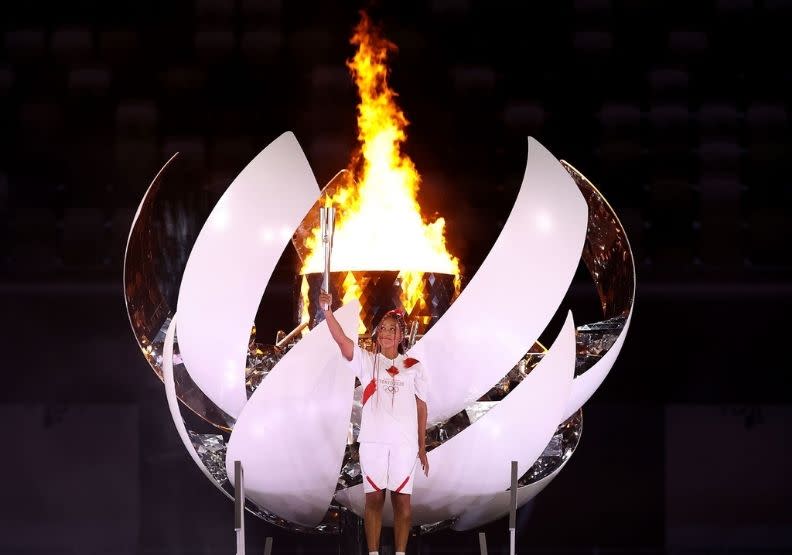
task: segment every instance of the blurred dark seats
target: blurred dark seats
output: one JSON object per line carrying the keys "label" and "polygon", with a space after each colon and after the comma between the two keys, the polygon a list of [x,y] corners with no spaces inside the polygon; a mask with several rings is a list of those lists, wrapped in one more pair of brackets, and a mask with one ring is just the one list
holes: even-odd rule
{"label": "blurred dark seats", "polygon": [[[583,0],[506,8],[506,3],[465,0],[433,0],[427,3],[374,6],[386,34],[399,48],[390,57],[391,80],[410,124],[406,148],[431,179],[426,195],[438,195],[437,183],[454,184],[461,204],[447,209],[450,216],[480,209],[480,224],[494,228],[504,219],[524,169],[525,137],[531,134],[587,175],[611,202],[627,228],[646,276],[786,275],[792,264],[783,253],[790,228],[783,207],[792,201],[792,187],[784,168],[791,146],[792,75],[782,57],[784,24],[792,14],[792,2],[737,0],[676,4],[615,0]],[[65,4],[42,15],[29,6],[3,24],[0,54],[0,123],[4,130],[0,161],[0,209],[6,221],[1,257],[54,276],[82,265],[88,272],[118,264],[122,229],[157,170],[176,150],[196,187],[219,193],[264,145],[285,130],[295,131],[321,184],[348,164],[354,140],[356,92],[344,63],[354,52],[348,41],[356,21],[356,7],[318,4],[310,7],[274,0],[196,0],[171,4],[122,4],[93,9]],[[90,236],[103,238],[91,254],[83,246]],[[483,249],[487,246],[459,238],[457,242]],[[42,252],[40,265],[25,253]]]}

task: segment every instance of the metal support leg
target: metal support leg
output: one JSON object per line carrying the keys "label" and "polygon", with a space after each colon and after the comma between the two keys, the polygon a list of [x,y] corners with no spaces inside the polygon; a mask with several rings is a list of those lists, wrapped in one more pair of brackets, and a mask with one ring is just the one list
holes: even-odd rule
{"label": "metal support leg", "polygon": [[265,541],[265,544],[264,555],[271,555],[272,548],[273,542],[273,538],[271,537],[267,537]]}
{"label": "metal support leg", "polygon": [[518,465],[517,461],[511,461],[511,478],[510,501],[509,531],[510,533],[510,555],[515,555],[516,518],[517,498],[517,483]]}
{"label": "metal support leg", "polygon": [[484,532],[480,532],[479,534],[479,538],[480,550],[481,555],[488,555],[487,549],[486,536]]}
{"label": "metal support leg", "polygon": [[244,477],[241,461],[234,461],[235,491],[235,515],[234,519],[235,523],[236,541],[236,555],[245,555],[245,545],[244,512],[245,508]]}

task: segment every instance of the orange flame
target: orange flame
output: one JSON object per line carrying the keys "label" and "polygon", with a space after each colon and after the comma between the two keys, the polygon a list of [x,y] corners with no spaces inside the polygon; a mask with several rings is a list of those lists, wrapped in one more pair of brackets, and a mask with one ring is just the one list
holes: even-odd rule
{"label": "orange flame", "polygon": [[[357,187],[342,188],[325,201],[337,208],[332,265],[334,270],[399,270],[404,294],[402,301],[408,314],[419,301],[420,274],[424,271],[459,275],[459,260],[448,252],[444,235],[445,223],[443,217],[425,223],[417,199],[421,179],[413,162],[402,150],[406,137],[405,129],[409,123],[395,100],[397,95],[388,84],[387,55],[397,47],[380,35],[365,13],[361,13],[361,19],[350,42],[358,47],[354,57],[346,63],[356,84],[360,98],[357,117],[359,147],[349,168],[358,183]],[[315,228],[305,241],[310,254],[305,258],[301,273],[322,272],[324,263],[320,230]]]}

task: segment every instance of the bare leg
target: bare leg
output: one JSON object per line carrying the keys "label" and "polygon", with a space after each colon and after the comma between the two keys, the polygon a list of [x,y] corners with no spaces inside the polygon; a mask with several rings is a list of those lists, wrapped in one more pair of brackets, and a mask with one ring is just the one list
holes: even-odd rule
{"label": "bare leg", "polygon": [[369,552],[378,551],[379,549],[383,508],[385,499],[385,490],[381,490],[375,492],[365,493],[365,510],[364,525],[366,538]]}
{"label": "bare leg", "polygon": [[406,552],[410,528],[411,528],[411,495],[407,494],[391,492],[391,498],[394,514],[394,535],[395,551]]}

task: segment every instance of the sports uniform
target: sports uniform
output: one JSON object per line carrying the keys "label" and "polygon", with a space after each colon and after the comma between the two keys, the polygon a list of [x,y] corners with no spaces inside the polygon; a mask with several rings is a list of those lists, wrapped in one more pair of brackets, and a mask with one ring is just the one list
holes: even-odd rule
{"label": "sports uniform", "polygon": [[411,493],[414,473],[418,460],[418,429],[416,396],[425,402],[429,386],[428,377],[421,363],[415,359],[399,353],[395,359],[391,359],[380,353],[376,355],[355,346],[350,366],[363,387],[361,423],[359,438],[360,446],[360,458],[364,489],[367,493],[384,489],[407,494]]}

